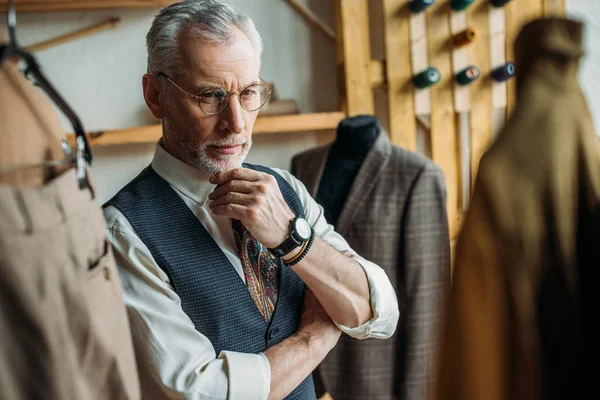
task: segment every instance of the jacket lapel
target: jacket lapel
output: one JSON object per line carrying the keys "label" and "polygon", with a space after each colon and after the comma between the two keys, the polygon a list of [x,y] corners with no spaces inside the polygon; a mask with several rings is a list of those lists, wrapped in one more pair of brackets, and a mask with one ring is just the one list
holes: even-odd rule
{"label": "jacket lapel", "polygon": [[304,165],[305,173],[302,174],[303,179],[302,180],[312,197],[316,197],[319,185],[326,163],[331,145],[329,144],[315,149],[314,153],[312,155],[311,160],[308,160],[308,163]]}
{"label": "jacket lapel", "polygon": [[[382,129],[379,136],[363,162],[356,176],[341,213],[338,220],[336,232],[344,236],[358,210],[358,207],[374,188],[386,166],[389,160],[392,148],[386,132]],[[320,180],[323,169],[321,169],[321,174],[318,175]]]}

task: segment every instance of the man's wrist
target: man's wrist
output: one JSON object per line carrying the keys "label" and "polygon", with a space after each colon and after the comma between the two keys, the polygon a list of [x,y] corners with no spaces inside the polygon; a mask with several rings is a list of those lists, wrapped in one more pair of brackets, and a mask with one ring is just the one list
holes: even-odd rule
{"label": "man's wrist", "polygon": [[286,254],[281,257],[283,259],[284,263],[287,263],[292,260],[298,255],[299,255],[303,248],[302,246],[296,248],[290,252]]}

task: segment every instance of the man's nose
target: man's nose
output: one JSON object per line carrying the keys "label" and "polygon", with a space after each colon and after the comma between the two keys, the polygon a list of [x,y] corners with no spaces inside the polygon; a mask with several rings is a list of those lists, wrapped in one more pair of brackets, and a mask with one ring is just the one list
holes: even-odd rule
{"label": "man's nose", "polygon": [[238,100],[237,96],[232,96],[229,101],[227,107],[223,110],[221,123],[223,128],[234,134],[240,134],[244,132],[245,124],[244,117],[245,111]]}

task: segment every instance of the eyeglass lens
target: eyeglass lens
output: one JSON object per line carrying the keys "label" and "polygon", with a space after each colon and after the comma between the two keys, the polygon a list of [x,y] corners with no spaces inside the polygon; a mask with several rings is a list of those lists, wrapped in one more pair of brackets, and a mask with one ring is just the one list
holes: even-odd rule
{"label": "eyeglass lens", "polygon": [[[217,88],[219,89],[209,89],[203,92],[199,97],[199,104],[202,110],[208,114],[215,114],[224,110],[228,103],[229,99],[229,93],[223,89]],[[245,88],[239,95],[239,100],[242,107],[247,111],[256,111],[264,105],[269,95],[268,88],[263,84],[256,84]]]}

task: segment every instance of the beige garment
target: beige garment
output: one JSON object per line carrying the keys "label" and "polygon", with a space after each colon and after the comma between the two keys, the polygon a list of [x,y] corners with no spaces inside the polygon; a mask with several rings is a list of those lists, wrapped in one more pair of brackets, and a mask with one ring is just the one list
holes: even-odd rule
{"label": "beige garment", "polygon": [[78,190],[74,172],[70,170],[43,187],[16,187],[0,186],[0,308],[0,399],[139,399],[139,387],[128,323],[123,303],[120,284],[107,238],[104,219],[89,190]]}
{"label": "beige garment", "polygon": [[517,108],[491,149],[482,159],[472,200],[457,246],[453,289],[445,325],[438,399],[458,400],[577,399],[595,397],[586,393],[597,391],[595,373],[597,333],[591,322],[597,318],[598,269],[600,264],[600,144],[577,80],[579,61],[582,54],[582,27],[580,23],[562,19],[535,20],[524,28],[515,45],[518,97]]}
{"label": "beige garment", "polygon": [[[0,167],[7,167],[19,164],[36,164],[65,157],[60,145],[60,139],[64,136],[57,116],[42,91],[32,86],[23,76],[19,70],[15,59],[9,59],[4,62],[0,68]],[[50,169],[23,169],[15,173],[5,174],[0,174],[0,184],[21,185],[40,185],[65,170],[65,167]]]}
{"label": "beige garment", "polygon": [[[79,190],[73,169],[28,169],[18,173],[0,174],[0,400],[35,400],[140,399],[140,393],[130,331],[111,248],[107,243],[107,232],[102,212],[94,200],[92,189]],[[64,157],[58,140],[62,135],[57,116],[45,96],[22,76],[13,61],[5,61],[0,68],[0,167],[18,164],[35,164]]]}

